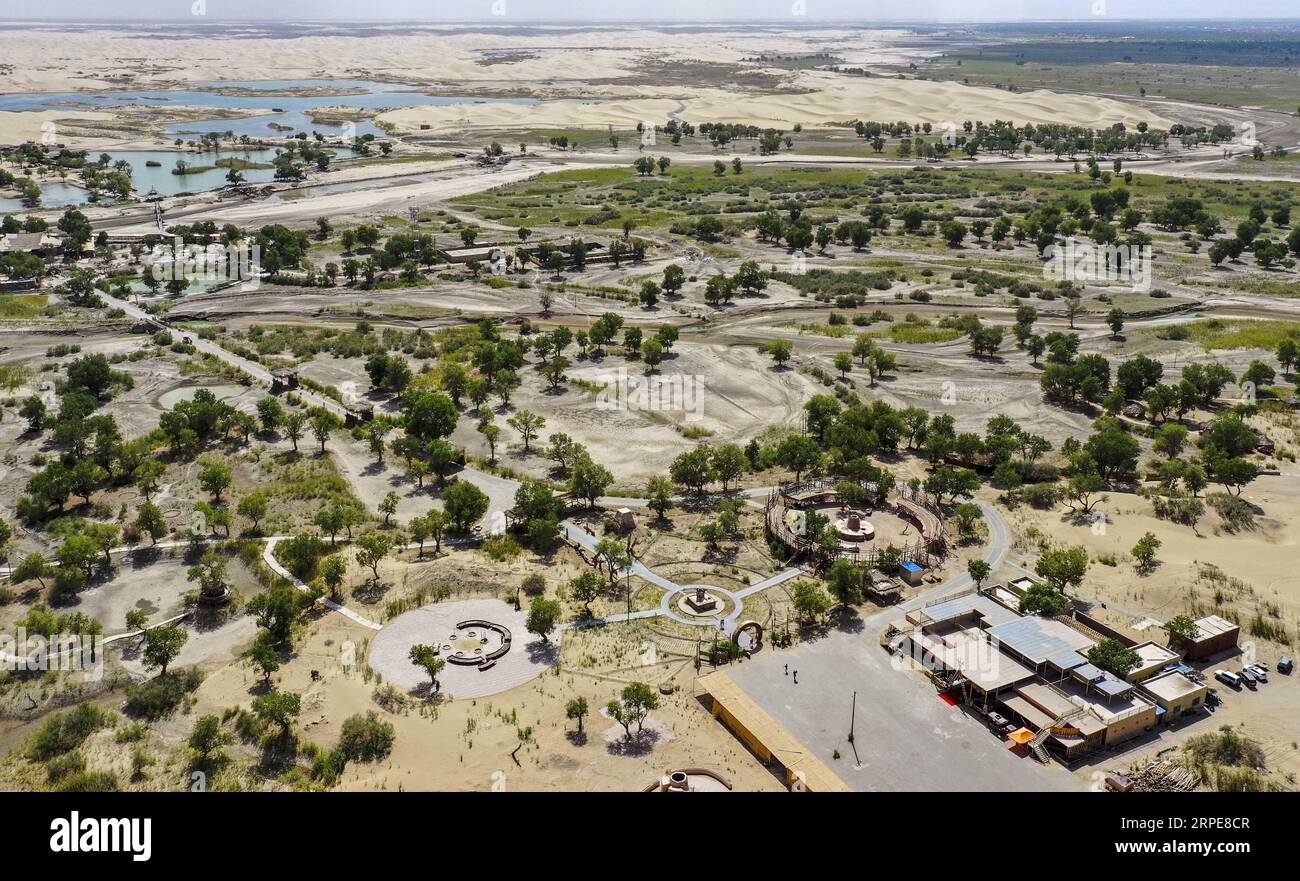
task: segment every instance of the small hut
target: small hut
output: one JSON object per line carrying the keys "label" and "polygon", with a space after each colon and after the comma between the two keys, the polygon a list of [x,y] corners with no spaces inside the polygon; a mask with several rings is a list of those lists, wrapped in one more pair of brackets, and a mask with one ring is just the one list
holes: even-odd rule
{"label": "small hut", "polygon": [[272,382],[271,389],[272,393],[278,393],[287,390],[297,389],[299,386],[299,374],[297,368],[285,367],[276,370],[272,372]]}

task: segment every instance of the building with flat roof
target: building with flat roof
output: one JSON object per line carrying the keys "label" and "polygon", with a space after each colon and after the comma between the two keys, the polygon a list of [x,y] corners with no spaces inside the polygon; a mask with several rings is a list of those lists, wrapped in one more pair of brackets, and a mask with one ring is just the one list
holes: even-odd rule
{"label": "building with flat roof", "polygon": [[1240,626],[1217,615],[1208,615],[1196,620],[1196,634],[1189,639],[1170,633],[1170,641],[1172,646],[1183,653],[1184,657],[1189,660],[1202,660],[1237,647],[1240,633]]}
{"label": "building with flat roof", "polygon": [[966,680],[969,699],[987,707],[991,698],[1012,687],[1035,677],[1034,671],[1001,652],[979,627],[950,622],[923,629],[912,637],[913,656],[930,670],[955,672]]}
{"label": "building with flat roof", "polygon": [[775,763],[783,770],[786,785],[794,789],[813,792],[849,792],[851,788],[817,757],[807,749],[724,671],[718,671],[696,679],[696,696],[706,699],[711,714],[722,722],[769,767]]}
{"label": "building with flat roof", "polygon": [[1018,686],[1000,701],[1005,710],[1029,729],[1040,733],[1047,729],[1046,746],[1069,760],[1096,750],[1114,746],[1154,726],[1160,715],[1157,705],[1131,685],[1107,692],[1097,689],[1095,683],[1085,683],[1072,676],[1053,683],[1036,680]]}
{"label": "building with flat roof", "polygon": [[1166,722],[1171,722],[1175,718],[1195,711],[1204,705],[1209,689],[1208,683],[1195,681],[1177,669],[1172,669],[1144,680],[1139,687],[1161,707]]}
{"label": "building with flat roof", "polygon": [[1086,663],[1086,659],[1081,654],[1096,644],[1092,638],[1058,620],[1033,616],[1018,617],[1012,620],[989,627],[989,635],[1000,643],[1003,649],[1040,673],[1048,669],[1063,673]]}
{"label": "building with flat roof", "polygon": [[[988,711],[997,707],[1033,734],[1030,746],[1043,760],[1048,760],[1044,748],[1067,760],[1120,743],[1156,725],[1165,710],[1151,695],[1089,662],[1086,654],[1096,643],[1096,636],[1063,620],[1022,615],[995,599],[997,588],[950,597],[909,613],[895,626],[906,631],[898,645],[929,671],[937,686],[946,691],[961,689],[967,701]],[[1144,678],[1155,678],[1178,656],[1152,642],[1134,647],[1140,659],[1138,674]],[[1002,597],[1012,592],[1001,588]]]}
{"label": "building with flat roof", "polygon": [[934,603],[908,613],[905,618],[911,624],[921,626],[968,618],[976,619],[981,627],[990,627],[1019,619],[1021,615],[1002,605],[983,593],[970,592]]}
{"label": "building with flat roof", "polygon": [[1160,673],[1169,665],[1178,661],[1179,657],[1176,653],[1163,646],[1153,642],[1146,642],[1131,647],[1139,658],[1139,664],[1124,677],[1131,683],[1139,683]]}

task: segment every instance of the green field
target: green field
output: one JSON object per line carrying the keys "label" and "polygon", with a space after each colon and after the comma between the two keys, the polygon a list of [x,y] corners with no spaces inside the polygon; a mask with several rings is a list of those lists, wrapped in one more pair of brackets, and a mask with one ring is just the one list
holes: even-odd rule
{"label": "green field", "polygon": [[8,294],[0,296],[0,318],[14,319],[39,317],[44,314],[48,301],[48,296],[44,294]]}
{"label": "green field", "polygon": [[[1050,174],[947,164],[906,169],[795,168],[745,167],[741,174],[716,175],[710,167],[670,167],[667,175],[638,176],[629,166],[562,171],[490,191],[456,198],[454,204],[487,220],[515,227],[563,226],[614,231],[630,220],[637,229],[664,229],[710,214],[726,224],[741,224],[771,207],[784,210],[787,200],[797,194],[805,213],[818,222],[835,222],[857,216],[876,203],[893,212],[917,203],[933,214],[963,215],[971,200],[983,200],[985,207],[1010,214],[1022,213],[1069,195],[1084,199],[1107,184],[1089,179],[1086,174]],[[1255,203],[1300,203],[1300,184],[1290,182],[1216,181],[1136,174],[1129,188],[1132,206],[1147,212],[1175,194],[1199,199],[1228,226],[1244,218]],[[1108,186],[1124,185],[1116,178]]]}
{"label": "green field", "polygon": [[1181,338],[1201,344],[1206,350],[1254,349],[1273,353],[1281,341],[1288,338],[1300,339],[1300,322],[1290,321],[1230,319],[1213,318],[1164,328],[1152,328],[1140,330],[1142,334],[1155,335],[1164,338]]}

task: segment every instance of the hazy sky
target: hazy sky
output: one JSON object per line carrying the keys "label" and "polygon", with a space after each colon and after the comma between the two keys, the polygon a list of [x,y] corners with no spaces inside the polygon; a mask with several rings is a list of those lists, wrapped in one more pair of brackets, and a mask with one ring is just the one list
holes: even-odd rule
{"label": "hazy sky", "polygon": [[[1298,0],[930,0],[921,4],[912,0],[454,0],[198,0],[208,20],[229,19],[246,20],[399,19],[513,21],[708,20],[732,19],[912,20],[1012,21],[1028,19],[1087,20],[1094,17],[1094,4],[1105,4],[1104,18],[1256,18],[1300,16]],[[90,19],[117,18],[149,21],[191,19],[196,0],[0,0],[0,19]]]}

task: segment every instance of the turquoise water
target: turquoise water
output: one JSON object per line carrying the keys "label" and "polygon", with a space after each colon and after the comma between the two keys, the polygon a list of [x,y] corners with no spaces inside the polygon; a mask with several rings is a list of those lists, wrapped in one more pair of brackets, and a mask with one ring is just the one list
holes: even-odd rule
{"label": "turquoise water", "polygon": [[[483,98],[425,95],[406,85],[360,80],[280,80],[276,81],[229,81],[205,83],[193,90],[130,91],[0,94],[0,110],[13,111],[92,108],[134,105],[159,107],[192,106],[241,110],[275,110],[279,112],[241,119],[217,119],[170,124],[164,127],[169,134],[191,140],[206,132],[231,132],[236,136],[279,140],[300,131],[328,135],[383,135],[382,130],[365,120],[355,123],[355,129],[312,123],[309,111],[319,107],[340,106],[376,111],[396,107],[470,103],[535,104],[536,98]],[[192,166],[213,165],[218,157],[238,157],[257,162],[270,162],[276,154],[275,148],[253,148],[241,151],[222,151],[218,154],[177,151],[107,151],[114,162],[122,158],[131,164],[134,187],[142,197],[152,189],[165,196],[218,189],[226,184],[226,168],[189,175],[172,175],[177,159],[183,159]],[[59,208],[86,203],[87,191],[64,182],[42,183],[42,208]],[[355,91],[359,94],[309,97],[280,95],[275,92],[296,88],[327,88]],[[242,172],[247,183],[264,183],[274,179],[274,169],[249,169]],[[18,198],[0,197],[0,213],[20,213],[26,210]],[[218,88],[241,88],[267,94],[223,95],[210,90]],[[346,149],[336,156],[336,162],[351,158]],[[92,162],[100,155],[92,149],[87,156]],[[288,126],[292,131],[275,130],[271,125]],[[150,159],[161,163],[157,168],[146,165]]]}
{"label": "turquoise water", "polygon": [[[354,133],[345,127],[312,123],[309,112],[316,108],[338,106],[378,111],[389,108],[466,103],[496,103],[535,104],[536,98],[479,98],[463,96],[432,96],[413,90],[414,86],[359,80],[282,80],[278,81],[227,81],[204,83],[192,90],[127,91],[7,94],[0,95],[0,111],[91,108],[134,105],[159,107],[190,106],[240,110],[275,110],[279,112],[241,119],[213,119],[170,124],[164,127],[168,133],[180,137],[194,137],[206,132],[227,132],[261,138],[284,137],[298,132],[345,135]],[[360,94],[305,97],[273,94],[291,88],[326,88],[356,90]],[[384,132],[367,120],[355,123],[355,134],[383,136]],[[217,88],[238,88],[270,93],[263,95],[221,95],[211,90]],[[292,131],[272,129],[272,124],[290,127]]]}
{"label": "turquoise water", "polygon": [[[41,184],[42,194],[42,202],[40,208],[60,208],[72,205],[85,204],[88,195],[87,191],[79,187],[64,182],[45,182]],[[0,197],[0,214],[7,213],[20,213],[28,211],[19,198]]]}
{"label": "turquoise water", "polygon": [[[155,151],[106,151],[111,158],[110,167],[119,160],[124,160],[132,165],[132,179],[137,193],[144,196],[152,189],[164,196],[172,196],[182,192],[201,192],[226,186],[228,169],[221,167],[195,174],[179,175],[171,173],[178,160],[183,160],[191,167],[213,166],[218,159],[233,158],[268,164],[273,161],[278,151],[272,147],[243,150],[224,150],[217,152]],[[274,168],[262,169],[245,169],[240,171],[247,183],[270,182],[274,177]],[[96,161],[100,154],[92,150],[87,157],[89,161]],[[159,167],[148,167],[148,161],[159,162]]]}

